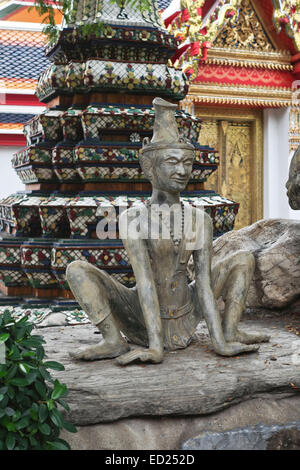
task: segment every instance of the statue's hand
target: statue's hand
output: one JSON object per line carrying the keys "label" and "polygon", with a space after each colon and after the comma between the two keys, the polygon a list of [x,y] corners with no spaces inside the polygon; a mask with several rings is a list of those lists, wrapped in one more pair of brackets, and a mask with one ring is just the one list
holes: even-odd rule
{"label": "statue's hand", "polygon": [[232,342],[234,343],[224,343],[224,345],[217,345],[215,346],[215,350],[219,355],[226,356],[233,356],[241,354],[247,352],[255,352],[259,350],[259,346],[257,345],[248,345],[236,342]]}
{"label": "statue's hand", "polygon": [[116,359],[117,361],[120,365],[124,365],[128,364],[137,360],[139,360],[143,362],[147,362],[158,363],[162,362],[163,358],[163,351],[161,351],[154,349],[145,349],[139,348],[131,351],[120,356]]}

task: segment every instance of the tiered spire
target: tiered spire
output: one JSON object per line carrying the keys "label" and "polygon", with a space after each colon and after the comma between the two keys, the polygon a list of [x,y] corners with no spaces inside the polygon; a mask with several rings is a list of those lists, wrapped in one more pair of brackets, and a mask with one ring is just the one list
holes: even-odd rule
{"label": "tiered spire", "polygon": [[[148,12],[141,12],[138,5],[135,9],[113,5],[107,0],[74,0],[71,23],[64,26],[56,43],[48,47],[47,54],[53,64],[41,75],[36,94],[49,108],[24,126],[28,146],[14,157],[13,165],[26,187],[26,191],[0,202],[0,218],[5,229],[18,238],[0,242],[0,249],[12,252],[8,266],[0,256],[0,270],[3,290],[10,294],[42,296],[49,298],[71,296],[65,280],[65,268],[73,259],[84,259],[106,270],[126,285],[132,285],[134,279],[127,255],[120,240],[98,240],[95,231],[99,216],[98,207],[117,206],[147,201],[151,187],[143,174],[139,164],[139,151],[144,137],[151,137],[154,118],[152,102],[155,97],[161,97],[177,104],[185,96],[188,89],[187,79],[182,71],[173,67],[169,60],[176,50],[176,41],[162,26],[155,0],[151,1],[152,9]],[[220,234],[232,228],[238,206],[211,191],[204,191],[203,184],[218,165],[218,159],[213,149],[197,144],[200,127],[200,121],[179,109],[176,116],[180,133],[196,145],[196,159],[187,192],[182,195],[186,201],[205,208],[215,221],[215,233]],[[18,237],[39,237],[29,241]],[[10,273],[19,273],[14,278]]]}

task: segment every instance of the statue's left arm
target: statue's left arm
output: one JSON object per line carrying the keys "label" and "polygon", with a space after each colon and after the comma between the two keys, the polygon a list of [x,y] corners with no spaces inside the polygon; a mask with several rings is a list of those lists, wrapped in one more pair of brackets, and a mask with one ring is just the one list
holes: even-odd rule
{"label": "statue's left arm", "polygon": [[203,227],[197,227],[197,230],[203,230],[202,245],[193,252],[195,271],[195,280],[199,303],[205,319],[210,335],[215,352],[224,356],[231,356],[251,350],[250,346],[239,343],[227,343],[224,337],[220,315],[212,288],[211,275],[212,253],[213,231],[212,219],[205,213],[204,216],[200,218],[203,223]]}

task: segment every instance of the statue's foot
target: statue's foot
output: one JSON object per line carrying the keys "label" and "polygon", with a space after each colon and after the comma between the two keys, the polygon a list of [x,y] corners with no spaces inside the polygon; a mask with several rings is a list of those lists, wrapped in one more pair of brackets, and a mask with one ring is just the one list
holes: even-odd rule
{"label": "statue's foot", "polygon": [[233,334],[224,334],[225,338],[227,342],[238,342],[244,344],[254,344],[267,342],[271,339],[269,335],[254,333],[246,333],[242,331],[238,330]]}
{"label": "statue's foot", "polygon": [[109,343],[105,341],[97,345],[93,346],[87,348],[82,351],[76,352],[70,352],[69,354],[73,359],[78,360],[82,360],[89,361],[105,359],[111,359],[119,356],[129,351],[130,349],[129,345],[125,342],[114,344]]}

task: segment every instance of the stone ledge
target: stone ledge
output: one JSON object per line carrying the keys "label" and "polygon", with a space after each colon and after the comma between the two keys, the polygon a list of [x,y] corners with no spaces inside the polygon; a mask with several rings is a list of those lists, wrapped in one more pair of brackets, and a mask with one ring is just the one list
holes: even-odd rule
{"label": "stone ledge", "polygon": [[229,432],[238,427],[247,427],[256,426],[263,422],[265,426],[288,426],[291,421],[297,421],[300,425],[300,395],[287,398],[277,398],[272,395],[268,395],[263,398],[248,400],[216,413],[203,416],[169,417],[155,418],[127,418],[110,423],[87,426],[79,426],[76,435],[65,432],[60,436],[70,443],[72,450],[174,450],[184,448],[186,441],[190,441],[199,434],[208,432],[223,433]]}
{"label": "stone ledge", "polygon": [[268,321],[244,321],[241,327],[250,332],[257,330],[273,335],[269,344],[262,344],[259,352],[241,356],[236,358],[225,358],[218,356],[213,352],[206,327],[201,322],[192,343],[187,349],[165,354],[164,362],[158,365],[144,364],[137,364],[121,367],[113,360],[97,361],[90,363],[72,361],[67,352],[99,342],[101,336],[95,334],[95,328],[90,325],[45,328],[42,332],[47,343],[46,348],[49,359],[64,363],[66,371],[52,374],[69,387],[68,403],[71,409],[69,420],[78,425],[89,425],[114,421],[130,417],[199,416],[214,413],[246,400],[266,396],[292,396],[300,391],[300,339],[294,334],[286,331],[283,325],[271,326]]}

